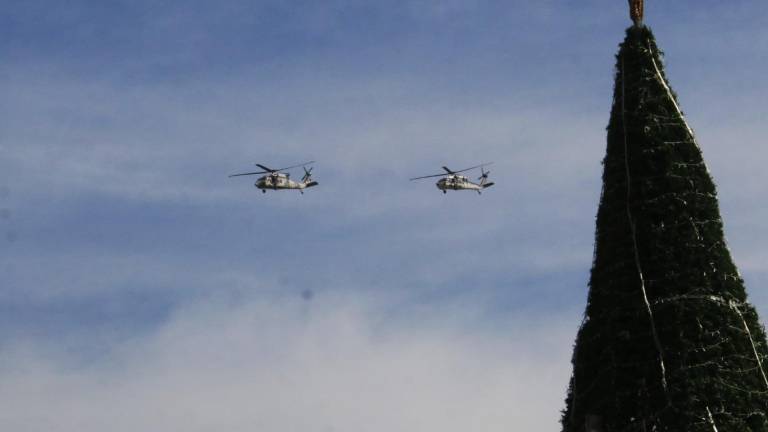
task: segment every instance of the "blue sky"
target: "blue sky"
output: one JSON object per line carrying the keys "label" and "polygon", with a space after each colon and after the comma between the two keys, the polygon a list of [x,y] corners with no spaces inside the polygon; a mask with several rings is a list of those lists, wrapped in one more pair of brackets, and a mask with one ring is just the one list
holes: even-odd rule
{"label": "blue sky", "polygon": [[[629,22],[625,2],[391,1],[336,1],[176,2],[7,2],[0,17],[0,235],[0,380],[0,427],[36,431],[55,423],[63,430],[245,430],[336,431],[510,429],[555,430],[570,371],[570,352],[585,301],[616,50]],[[766,197],[768,153],[764,150],[768,4],[757,2],[684,1],[646,5],[646,17],[666,54],[667,73],[696,134],[718,187],[729,245],[761,316],[768,315]],[[314,173],[321,186],[305,193],[260,194],[248,178],[226,178],[259,163],[282,166],[317,159]],[[409,183],[407,178],[439,171],[441,164],[461,168],[488,161],[496,186],[482,194],[440,194],[431,182]]]}

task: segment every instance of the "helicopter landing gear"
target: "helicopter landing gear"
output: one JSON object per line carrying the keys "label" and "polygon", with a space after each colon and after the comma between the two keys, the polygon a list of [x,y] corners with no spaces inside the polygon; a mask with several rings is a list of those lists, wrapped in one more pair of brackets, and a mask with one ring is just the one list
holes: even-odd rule
{"label": "helicopter landing gear", "polygon": [[265,194],[266,192],[266,190],[264,189],[262,189],[262,193]]}
{"label": "helicopter landing gear", "polygon": [[445,190],[441,191],[444,193],[442,194],[447,194],[447,191]]}

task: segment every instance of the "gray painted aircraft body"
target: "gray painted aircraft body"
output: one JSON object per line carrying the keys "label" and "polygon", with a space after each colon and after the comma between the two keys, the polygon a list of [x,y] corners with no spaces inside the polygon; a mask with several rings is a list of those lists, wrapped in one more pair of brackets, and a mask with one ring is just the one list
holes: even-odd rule
{"label": "gray painted aircraft body", "polygon": [[[318,182],[311,180],[311,174],[312,168],[308,169],[305,167],[315,162],[313,160],[305,163],[278,169],[272,169],[260,164],[255,164],[264,171],[256,172],[242,173],[230,175],[229,177],[243,176],[265,174],[256,180],[254,185],[264,193],[268,190],[297,190],[303,194],[306,188],[317,186]],[[290,173],[279,172],[290,169],[299,167],[303,168],[305,173],[301,181],[295,181],[290,179]]]}
{"label": "gray painted aircraft body", "polygon": [[[441,167],[447,172],[445,173],[412,178],[409,180],[416,180],[437,177],[444,177],[436,182],[436,187],[445,194],[449,190],[474,190],[480,195],[483,189],[494,185],[494,182],[488,182],[488,178],[489,172],[484,171],[484,167],[492,163],[484,164],[456,171],[451,170],[445,166]],[[466,176],[458,174],[477,168],[481,168],[481,175],[478,179],[479,183],[471,182]]]}

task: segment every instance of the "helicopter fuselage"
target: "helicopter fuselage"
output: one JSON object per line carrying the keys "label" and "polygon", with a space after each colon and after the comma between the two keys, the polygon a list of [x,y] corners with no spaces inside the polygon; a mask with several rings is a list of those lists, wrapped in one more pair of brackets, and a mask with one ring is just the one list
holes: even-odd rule
{"label": "helicopter fuselage", "polygon": [[253,185],[264,192],[267,190],[280,190],[291,189],[303,191],[305,189],[309,187],[316,186],[318,183],[314,181],[303,181],[299,182],[291,180],[290,179],[289,175],[282,173],[276,173],[274,174],[266,175],[259,178]]}
{"label": "helicopter fuselage", "polygon": [[479,192],[483,190],[486,186],[486,184],[480,184],[470,181],[466,176],[458,175],[449,175],[436,182],[436,187],[445,193],[448,190],[473,190]]}

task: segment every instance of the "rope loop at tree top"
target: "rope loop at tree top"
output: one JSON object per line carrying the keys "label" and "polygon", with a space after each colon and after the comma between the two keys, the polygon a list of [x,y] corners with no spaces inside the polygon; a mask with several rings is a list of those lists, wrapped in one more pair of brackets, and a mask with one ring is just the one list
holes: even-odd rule
{"label": "rope loop at tree top", "polygon": [[630,12],[630,16],[635,26],[639,26],[642,25],[643,17],[644,13],[643,8],[644,7],[643,0],[629,0]]}

